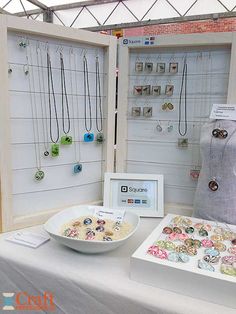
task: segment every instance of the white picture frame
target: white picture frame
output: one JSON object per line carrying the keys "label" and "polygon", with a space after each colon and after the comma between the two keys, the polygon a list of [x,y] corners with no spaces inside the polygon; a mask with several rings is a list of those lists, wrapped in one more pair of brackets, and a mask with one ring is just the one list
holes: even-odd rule
{"label": "white picture frame", "polygon": [[164,188],[163,190],[164,180],[163,175],[142,174],[124,173],[114,173],[106,172],[104,179],[104,202],[103,204],[105,207],[117,209],[124,209],[130,211],[134,211],[142,217],[164,217]]}

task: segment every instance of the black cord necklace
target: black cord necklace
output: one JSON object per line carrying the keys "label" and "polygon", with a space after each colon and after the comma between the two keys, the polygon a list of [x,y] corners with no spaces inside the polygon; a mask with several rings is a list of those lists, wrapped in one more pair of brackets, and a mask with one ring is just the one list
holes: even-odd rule
{"label": "black cord necklace", "polygon": [[[69,105],[67,92],[66,85],[66,79],[65,74],[64,61],[62,52],[60,52],[60,63],[61,83],[61,93],[62,99],[61,97],[62,111],[62,125],[63,133],[66,135],[61,137],[61,144],[64,145],[68,145],[72,144],[72,136],[69,136],[67,135],[70,131],[71,126],[70,119]],[[67,120],[67,130],[65,124],[65,120]],[[66,119],[65,116],[65,106],[66,105]],[[64,96],[65,98],[65,105],[64,106]]]}
{"label": "black cord necklace", "polygon": [[[179,99],[179,116],[178,127],[178,131],[181,136],[185,136],[187,132],[188,127],[187,122],[187,65],[186,58],[185,56],[183,69],[182,76],[181,87]],[[182,100],[183,88],[184,90],[184,129],[183,132],[181,128],[182,114]]]}
{"label": "black cord necklace", "polygon": [[[51,147],[51,153],[52,157],[57,157],[59,154],[59,144],[57,144],[59,139],[59,126],[58,119],[56,102],[55,95],[53,80],[52,69],[50,55],[48,50],[47,53],[47,68],[48,88],[48,95],[49,109],[50,133],[50,138],[52,143],[53,143]],[[56,126],[56,135],[55,139],[53,136],[52,127],[52,111],[51,94],[53,98],[53,107],[55,116]]]}
{"label": "black cord necklace", "polygon": [[[102,105],[101,89],[100,72],[100,68],[99,59],[100,58],[96,57],[96,71],[95,75],[96,79],[95,78],[96,92],[95,96],[96,100],[96,113],[95,111],[96,117],[96,128],[98,132],[96,139],[97,143],[102,143],[104,140],[104,136],[102,132],[103,130],[103,124]],[[99,122],[100,119],[100,124]],[[99,118],[98,116],[99,114]]]}
{"label": "black cord necklace", "polygon": [[[84,134],[84,141],[86,142],[90,142],[94,140],[94,134],[92,133],[90,133],[92,128],[92,117],[91,100],[89,83],[88,70],[88,64],[86,56],[84,54],[83,63],[83,67],[84,85],[84,116],[85,128],[87,132],[87,133]],[[87,103],[88,105],[89,117],[89,125],[88,127],[87,118]],[[87,102],[87,97],[88,99],[88,103]]]}

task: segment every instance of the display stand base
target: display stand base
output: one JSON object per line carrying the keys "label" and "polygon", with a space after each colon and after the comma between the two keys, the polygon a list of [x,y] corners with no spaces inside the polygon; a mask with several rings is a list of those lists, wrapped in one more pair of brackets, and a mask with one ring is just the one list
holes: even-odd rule
{"label": "display stand base", "polygon": [[[165,260],[161,260],[146,253],[148,247],[156,241],[162,232],[162,230],[172,219],[175,215],[168,214],[161,222],[158,226],[151,234],[141,245],[131,257],[131,265],[130,276],[132,280],[160,288],[197,298],[210,302],[223,305],[232,308],[236,308],[236,299],[235,295],[236,285],[236,277],[229,276],[216,272],[210,272],[195,268],[187,264],[175,263]],[[202,220],[191,218],[196,222],[202,222]],[[235,231],[235,226],[230,226],[231,230]]]}

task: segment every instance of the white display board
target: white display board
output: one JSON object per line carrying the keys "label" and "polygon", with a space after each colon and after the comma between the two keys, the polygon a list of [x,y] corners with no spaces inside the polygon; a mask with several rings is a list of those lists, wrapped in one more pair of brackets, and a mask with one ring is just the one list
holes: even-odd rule
{"label": "white display board", "polygon": [[[107,121],[114,120],[115,52],[115,39],[109,37],[96,34],[91,35],[87,32],[75,31],[57,26],[31,22],[7,17],[1,17],[6,25],[2,33],[8,29],[7,37],[1,39],[7,41],[7,52],[5,56],[7,60],[1,59],[1,63],[5,62],[4,71],[8,72],[7,83],[9,104],[2,99],[1,106],[9,106],[9,110],[5,118],[6,134],[9,140],[7,144],[9,149],[8,162],[9,169],[8,178],[1,172],[2,177],[1,184],[4,185],[10,182],[8,199],[6,203],[2,202],[3,222],[3,231],[25,225],[43,221],[55,211],[73,204],[94,203],[102,201],[104,171],[113,171],[113,143],[114,139],[113,124]],[[96,88],[96,60],[99,60],[100,78],[100,84],[104,142],[99,144],[96,140],[89,142],[84,142],[84,134],[87,133],[85,126],[85,94],[87,105],[87,124],[92,123],[91,133],[95,136],[99,133],[96,127],[96,123],[101,123],[100,112],[96,113],[96,102],[100,102]],[[50,150],[52,143],[50,132],[55,139],[57,131],[57,120],[59,128],[59,142],[60,152],[58,157],[44,156],[45,146]],[[63,56],[65,80],[69,112],[69,120],[66,109],[66,99],[64,94],[64,121],[62,115],[62,97],[60,56]],[[53,96],[51,86],[51,118],[49,103],[47,52],[50,56],[56,106],[55,114]],[[60,145],[60,139],[63,134],[63,121],[67,128],[70,122],[70,130],[68,135],[72,136],[73,141],[71,145]],[[42,181],[35,181],[34,176],[37,170],[36,155],[36,148],[40,153],[41,168],[46,175]],[[84,90],[84,57],[87,59],[89,92]],[[74,165],[79,161],[82,166],[82,171],[74,174]],[[38,123],[38,139],[35,135],[36,119]],[[89,113],[89,94],[91,101],[91,120]],[[27,43],[27,47],[21,47],[21,42]],[[36,109],[32,112],[32,102]]]}
{"label": "white display board", "polygon": [[[165,187],[164,192],[166,205],[192,207],[197,180],[194,176],[201,168],[201,162],[199,145],[201,125],[208,120],[213,103],[227,103],[231,87],[229,80],[232,71],[231,46],[223,43],[228,35],[228,43],[232,42],[231,33],[216,36],[212,34],[193,35],[191,39],[187,35],[154,37],[152,45],[145,47],[145,41],[141,40],[138,44],[130,40],[120,42],[120,63],[118,121],[117,168],[118,172],[163,174],[165,179]],[[187,66],[187,74],[185,78],[187,83],[186,96],[183,87],[182,100],[180,105],[180,94],[183,75],[183,70],[185,59]],[[138,94],[134,87],[150,86],[150,94],[146,96],[146,93]],[[185,128],[185,98],[186,102],[187,130],[183,137],[179,132],[179,124],[183,135]],[[173,95],[166,95],[166,88],[169,84],[174,86]],[[178,68],[177,73],[171,73],[170,64],[177,64]],[[160,86],[161,90],[160,95],[152,91],[152,86]],[[152,112],[151,116],[145,116],[145,108],[151,108]],[[163,73],[158,68],[161,64],[166,66]],[[163,109],[163,104],[171,104],[170,109]],[[178,143],[187,140],[187,147]],[[147,67],[148,63],[152,67],[150,71]]]}

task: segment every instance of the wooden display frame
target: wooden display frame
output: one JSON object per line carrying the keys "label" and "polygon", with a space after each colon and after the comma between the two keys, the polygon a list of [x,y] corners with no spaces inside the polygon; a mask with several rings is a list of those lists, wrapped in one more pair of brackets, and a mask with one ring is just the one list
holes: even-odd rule
{"label": "wooden display frame", "polygon": [[[0,107],[0,135],[1,139],[0,148],[0,180],[1,188],[0,225],[0,231],[4,232],[28,226],[45,222],[51,215],[62,208],[58,208],[48,211],[43,211],[34,215],[28,215],[14,217],[12,207],[12,184],[11,153],[10,140],[11,136],[10,123],[10,112],[9,107],[10,103],[9,90],[8,67],[8,50],[7,46],[8,32],[19,32],[26,35],[31,35],[46,36],[55,39],[70,41],[85,44],[89,44],[96,47],[104,48],[105,56],[105,68],[107,75],[104,88],[106,96],[105,105],[107,109],[107,116],[106,131],[109,135],[105,142],[103,151],[105,162],[104,171],[113,171],[114,166],[114,128],[115,106],[115,81],[116,59],[116,38],[86,31],[63,27],[46,23],[37,22],[11,16],[1,15],[0,18],[0,74],[0,92],[1,96]],[[102,201],[97,200],[96,204]]]}
{"label": "wooden display frame", "polygon": [[[117,133],[116,160],[116,172],[126,172],[127,148],[127,139],[128,123],[127,119],[128,105],[129,85],[130,53],[134,51],[139,55],[139,50],[142,51],[155,48],[175,48],[179,49],[187,47],[192,48],[199,47],[203,48],[205,47],[224,46],[232,49],[231,50],[229,81],[227,95],[227,103],[236,103],[236,92],[235,88],[236,80],[235,74],[236,70],[236,63],[235,59],[236,51],[236,34],[232,32],[227,32],[223,33],[188,34],[184,35],[162,35],[158,36],[121,38],[119,42],[119,74],[118,97]],[[192,207],[187,205],[180,205],[176,203],[168,203],[164,205],[167,212],[178,212],[183,214],[183,210],[186,212],[192,211]]]}

